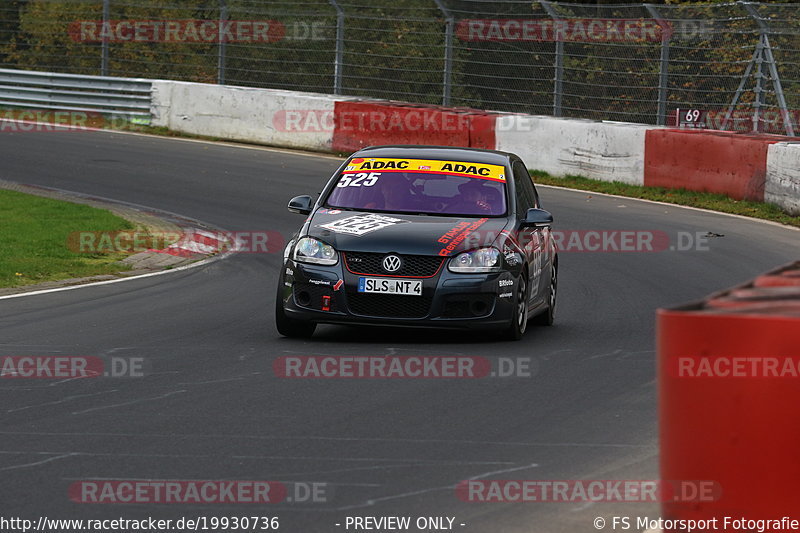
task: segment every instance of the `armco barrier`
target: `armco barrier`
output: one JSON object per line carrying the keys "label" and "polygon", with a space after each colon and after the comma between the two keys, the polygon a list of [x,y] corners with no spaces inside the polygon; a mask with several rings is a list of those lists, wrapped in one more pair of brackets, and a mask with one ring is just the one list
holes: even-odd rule
{"label": "armco barrier", "polygon": [[494,114],[470,109],[447,108],[395,102],[369,101],[338,101],[335,105],[336,126],[333,141],[333,151],[351,153],[367,146],[396,144],[453,146],[494,149],[495,145],[494,126]]}
{"label": "armco barrier", "polygon": [[756,282],[714,295],[703,302],[658,312],[657,326],[660,444],[660,476],[666,480],[702,480],[713,482],[721,492],[684,501],[670,501],[663,504],[663,519],[720,520],[714,531],[741,531],[748,528],[723,526],[723,517],[755,519],[779,519],[785,516],[800,518],[800,501],[797,490],[800,468],[796,453],[800,447],[800,286],[800,261],[758,278]]}
{"label": "armco barrier", "polygon": [[764,135],[745,135],[726,132],[699,131],[670,129],[649,130],[646,135],[644,185],[648,186],[718,193],[740,200],[764,201],[767,153],[769,146],[786,138]]}
{"label": "armco barrier", "polygon": [[780,142],[769,146],[767,156],[766,172],[765,201],[776,204],[789,214],[800,215],[800,143],[792,143]]}
{"label": "armco barrier", "polygon": [[174,131],[284,147],[322,151],[331,151],[334,129],[334,103],[347,97],[335,97],[311,93],[214,85],[187,82],[153,81],[153,125],[166,127]]}
{"label": "armco barrier", "polygon": [[566,119],[542,116],[516,115],[507,114],[498,116],[496,125],[497,149],[516,153],[532,168],[545,171],[556,176],[572,174],[605,181],[617,181],[638,185],[644,183],[645,132],[659,127],[625,123],[605,122],[577,119]]}
{"label": "armco barrier", "polygon": [[5,108],[41,110],[45,109],[96,113],[149,120],[151,101],[152,80],[146,79],[113,77],[6,69],[0,69],[0,106]]}

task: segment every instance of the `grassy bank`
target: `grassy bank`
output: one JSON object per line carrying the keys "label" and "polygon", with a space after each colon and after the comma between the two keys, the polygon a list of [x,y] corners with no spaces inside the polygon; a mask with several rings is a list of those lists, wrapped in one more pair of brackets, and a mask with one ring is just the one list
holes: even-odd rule
{"label": "grassy bank", "polygon": [[124,230],[134,228],[131,223],[105,210],[77,204],[29,195],[9,190],[0,190],[0,287],[14,287],[56,280],[115,273],[128,269],[119,262],[127,253],[100,254],[77,253],[70,250],[67,245],[69,235],[75,232]]}

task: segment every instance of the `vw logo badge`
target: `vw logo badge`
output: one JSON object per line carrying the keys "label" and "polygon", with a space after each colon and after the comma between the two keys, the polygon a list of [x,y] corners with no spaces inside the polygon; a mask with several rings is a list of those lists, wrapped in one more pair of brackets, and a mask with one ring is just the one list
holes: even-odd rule
{"label": "vw logo badge", "polygon": [[383,260],[382,264],[383,268],[386,272],[395,272],[399,270],[402,266],[402,262],[400,258],[396,255],[387,255]]}

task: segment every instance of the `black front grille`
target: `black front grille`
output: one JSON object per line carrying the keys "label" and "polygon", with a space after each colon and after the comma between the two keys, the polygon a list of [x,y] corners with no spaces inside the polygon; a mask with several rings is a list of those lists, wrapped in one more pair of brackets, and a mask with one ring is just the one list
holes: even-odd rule
{"label": "black front grille", "polygon": [[422,318],[428,315],[432,301],[432,297],[420,296],[378,294],[347,292],[349,309],[353,314],[365,316],[396,318]]}
{"label": "black front grille", "polygon": [[[439,256],[407,255],[357,252],[344,252],[345,261],[349,271],[356,274],[411,277],[433,277],[439,269],[444,258]],[[388,255],[398,255],[402,261],[402,267],[397,271],[389,273],[384,270],[382,265],[383,259]]]}

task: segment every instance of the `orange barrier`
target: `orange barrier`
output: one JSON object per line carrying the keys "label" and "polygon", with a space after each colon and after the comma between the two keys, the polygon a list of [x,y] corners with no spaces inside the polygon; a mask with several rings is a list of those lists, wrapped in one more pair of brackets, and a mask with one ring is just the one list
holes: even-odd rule
{"label": "orange barrier", "polygon": [[332,144],[333,151],[349,153],[368,146],[400,144],[456,146],[491,149],[495,149],[495,114],[464,108],[448,108],[395,102],[359,101],[336,101],[334,116],[335,127]]}
{"label": "orange barrier", "polygon": [[702,130],[654,129],[646,131],[644,186],[661,187],[719,193],[725,194],[735,199],[764,201],[767,151],[768,145],[790,138],[767,135],[747,135],[725,132]]}
{"label": "orange barrier", "polygon": [[[713,295],[705,301],[673,309],[658,311],[657,330],[661,478],[669,480],[705,480],[720,488],[720,493],[663,503],[663,518],[670,520],[717,520],[714,531],[743,531],[742,526],[724,522],[724,516],[751,519],[779,519],[785,516],[800,519],[800,500],[797,487],[800,480],[800,461],[797,456],[800,445],[800,288],[795,284],[800,268],[800,261],[758,278],[772,282],[785,278],[786,286],[755,287],[752,283]],[[678,527],[664,531],[680,531]]]}

